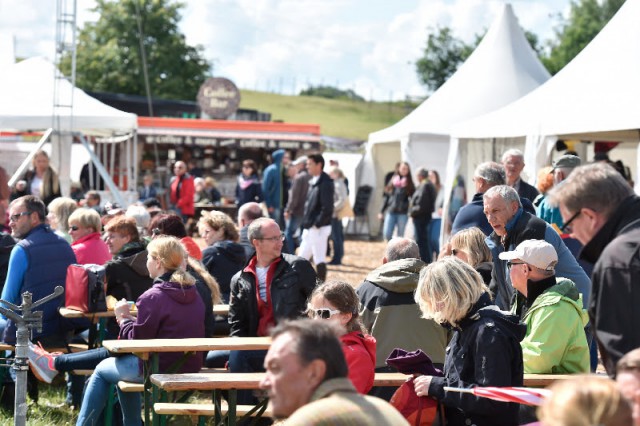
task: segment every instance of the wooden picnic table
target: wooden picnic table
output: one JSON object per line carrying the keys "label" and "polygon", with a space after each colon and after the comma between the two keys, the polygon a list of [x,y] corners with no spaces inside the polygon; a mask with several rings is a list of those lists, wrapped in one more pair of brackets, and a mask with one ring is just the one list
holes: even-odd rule
{"label": "wooden picnic table", "polygon": [[[106,335],[107,321],[110,318],[115,318],[115,314],[113,310],[102,311],[98,312],[85,312],[65,307],[61,307],[59,310],[59,314],[63,317],[69,319],[77,319],[84,318],[90,320],[92,325],[91,326],[89,336],[89,349],[99,347],[101,343]],[[131,314],[136,315],[137,311],[135,309]]]}
{"label": "wooden picnic table", "polygon": [[[271,343],[271,337],[223,337],[221,338],[195,338],[173,339],[103,340],[103,347],[115,354],[134,354],[143,360],[144,397],[145,405],[145,425],[159,425],[159,420],[153,410],[153,405],[158,399],[158,389],[152,383],[150,379],[152,374],[158,373],[159,353],[176,352],[188,353],[215,350],[268,350]],[[235,409],[230,409],[228,417],[235,416]]]}

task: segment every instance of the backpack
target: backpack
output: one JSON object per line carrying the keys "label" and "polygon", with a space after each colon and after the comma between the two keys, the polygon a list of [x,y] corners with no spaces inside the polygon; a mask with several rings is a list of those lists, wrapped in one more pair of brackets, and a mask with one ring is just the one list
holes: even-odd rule
{"label": "backpack", "polygon": [[65,307],[83,312],[98,312],[107,310],[105,297],[106,279],[105,269],[103,266],[94,264],[73,264],[68,266],[67,271],[65,287]]}
{"label": "backpack", "polygon": [[427,396],[419,397],[416,393],[414,388],[413,377],[400,386],[395,392],[390,400],[390,404],[400,412],[402,416],[406,418],[410,425],[415,426],[426,426],[445,425],[443,418],[443,411],[436,400]]}

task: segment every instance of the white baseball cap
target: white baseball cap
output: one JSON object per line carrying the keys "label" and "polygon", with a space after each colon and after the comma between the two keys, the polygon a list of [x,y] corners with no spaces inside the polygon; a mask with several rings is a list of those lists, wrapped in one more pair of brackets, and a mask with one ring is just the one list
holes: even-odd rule
{"label": "white baseball cap", "polygon": [[507,260],[520,259],[524,262],[537,268],[548,271],[554,271],[558,261],[558,257],[555,248],[550,244],[543,240],[526,240],[521,243],[512,251],[500,253],[498,257],[502,260]]}

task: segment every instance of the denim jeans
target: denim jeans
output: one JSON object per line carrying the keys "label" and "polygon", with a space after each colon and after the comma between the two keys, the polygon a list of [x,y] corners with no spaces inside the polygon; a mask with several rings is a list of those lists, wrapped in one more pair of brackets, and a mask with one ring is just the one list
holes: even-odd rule
{"label": "denim jeans", "polygon": [[397,237],[404,237],[405,229],[408,219],[407,214],[397,213],[387,213],[384,218],[383,233],[384,239],[388,241],[393,237],[394,230],[397,225]]}
{"label": "denim jeans", "polygon": [[432,218],[428,225],[429,243],[431,254],[433,260],[437,259],[437,257],[440,251],[440,235],[442,219],[440,218]]}
{"label": "denim jeans", "polygon": [[342,220],[333,217],[331,225],[331,237],[333,241],[333,255],[331,263],[336,264],[340,264],[344,255],[344,237]]}
{"label": "denim jeans", "polygon": [[430,263],[432,258],[432,250],[430,246],[429,235],[429,229],[430,217],[423,218],[413,217],[413,223],[415,230],[415,234],[416,242],[418,246],[421,259],[426,263]]}
{"label": "denim jeans", "polygon": [[300,229],[302,221],[302,216],[290,215],[287,224],[285,232],[285,243],[286,253],[291,254],[295,254],[296,244],[294,236]]}
{"label": "denim jeans", "polygon": [[[243,350],[241,351],[231,351],[229,357],[229,369],[231,373],[261,372],[265,371],[263,366],[267,351],[265,350]],[[237,393],[237,404],[247,404],[254,405],[259,401],[253,395],[253,391],[249,390],[239,390]]]}
{"label": "denim jeans", "polygon": [[[116,385],[121,380],[142,383],[142,374],[138,358],[134,355],[127,355],[119,357],[110,357],[102,361],[96,368],[89,380],[77,422],[77,426],[92,426],[101,423],[101,414],[107,402],[110,385]],[[118,395],[122,411],[124,426],[138,426],[142,425],[141,412],[141,395],[137,393],[125,393],[118,390]]]}

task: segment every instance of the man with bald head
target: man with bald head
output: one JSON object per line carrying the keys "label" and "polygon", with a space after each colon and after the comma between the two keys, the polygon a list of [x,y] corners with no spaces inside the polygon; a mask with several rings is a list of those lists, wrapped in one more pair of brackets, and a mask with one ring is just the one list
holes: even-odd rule
{"label": "man with bald head", "polygon": [[[380,266],[370,273],[356,291],[360,301],[360,315],[364,325],[376,339],[376,371],[394,371],[386,366],[385,361],[393,349],[400,348],[410,351],[421,349],[437,364],[444,364],[445,348],[448,340],[446,329],[433,321],[422,318],[421,314],[413,295],[418,283],[420,270],[427,265],[420,259],[419,249],[415,241],[405,238],[392,238],[388,243]],[[389,400],[395,389],[383,388],[373,388],[370,394]]]}
{"label": "man with bald head", "polygon": [[174,175],[171,180],[170,187],[170,201],[173,207],[182,218],[185,223],[189,217],[193,216],[195,212],[194,200],[195,190],[194,178],[188,173],[186,164],[182,161],[177,161],[174,166]]}

